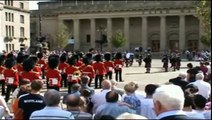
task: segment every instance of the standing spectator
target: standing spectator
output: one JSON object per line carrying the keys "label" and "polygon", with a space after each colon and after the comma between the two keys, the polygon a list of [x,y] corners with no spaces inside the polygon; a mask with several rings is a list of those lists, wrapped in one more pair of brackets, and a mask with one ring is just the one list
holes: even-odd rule
{"label": "standing spectator", "polygon": [[105,66],[103,62],[102,61],[102,56],[99,54],[98,53],[95,57],[95,61],[96,61],[93,65],[93,67],[95,71],[96,76],[95,77],[95,86],[96,90],[97,88],[101,88],[101,84],[103,80],[104,75],[105,77],[106,71]]}
{"label": "standing spectator", "polygon": [[90,120],[92,119],[92,115],[89,113],[83,112],[81,108],[80,107],[80,96],[78,96],[71,94],[73,95],[68,95],[67,98],[66,103],[67,107],[67,111],[70,111],[73,115],[75,119],[75,120],[79,120],[83,119]]}
{"label": "standing spectator", "polygon": [[43,96],[40,95],[40,91],[42,88],[43,84],[42,82],[38,80],[34,80],[31,84],[31,92],[29,94],[25,94],[19,97],[19,104],[18,102],[19,109],[23,111],[23,118],[26,120],[28,120],[30,116],[34,111],[43,109],[45,106],[44,100]]}
{"label": "standing spectator", "polygon": [[183,111],[182,111],[184,103],[184,94],[182,90],[179,86],[173,85],[163,85],[156,89],[156,90],[154,94],[153,95],[154,106],[157,117],[157,119],[162,120],[166,120],[170,119],[174,120],[176,119],[180,120],[189,119]]}
{"label": "standing spectator", "polygon": [[59,106],[60,100],[60,95],[59,91],[55,90],[52,89],[52,90],[47,91],[44,95],[44,100],[46,104],[46,107],[44,109],[36,111],[31,114],[30,119],[66,119],[71,120],[69,119],[74,119],[74,117],[72,113],[61,109]]}
{"label": "standing spectator", "polygon": [[55,55],[57,56],[50,56],[49,59],[49,63],[48,61],[49,67],[49,68],[47,72],[46,79],[47,77],[47,88],[50,89],[54,89],[59,91],[59,90],[61,86],[61,80],[62,80],[60,71],[57,69],[57,68],[59,64],[59,56]]}
{"label": "standing spectator", "polygon": [[97,108],[101,105],[105,103],[106,103],[106,101],[105,97],[108,92],[111,91],[111,82],[108,80],[104,80],[102,83],[102,90],[100,92],[96,92],[91,98],[91,102],[93,103],[93,113],[95,113]]}
{"label": "standing spectator", "polygon": [[5,78],[6,84],[7,85],[6,94],[5,101],[8,102],[10,97],[10,93],[11,91],[14,92],[14,91],[17,87],[19,84],[19,76],[17,70],[14,69],[13,67],[14,67],[16,63],[15,59],[11,58],[10,58],[6,60],[5,63],[6,68],[3,73]]}
{"label": "standing spectator", "polygon": [[122,77],[122,69],[124,65],[124,63],[122,59],[122,55],[119,51],[117,54],[116,52],[115,60],[114,60],[115,74],[115,79],[118,83],[119,80],[119,82],[123,82]]}
{"label": "standing spectator", "polygon": [[110,115],[115,118],[122,114],[123,113],[127,112],[130,113],[134,113],[133,110],[132,110],[128,107],[124,105],[120,105],[118,102],[119,97],[118,93],[115,92],[115,91],[111,91],[107,93],[106,96],[106,103],[105,103],[98,107],[95,114],[95,118],[97,119],[104,115]]}
{"label": "standing spectator", "polygon": [[155,91],[159,86],[154,84],[149,84],[145,86],[145,88],[146,98],[142,99],[140,99],[141,103],[141,107],[140,110],[141,108],[141,113],[139,113],[143,116],[147,117],[149,119],[154,119],[156,118],[156,114],[154,110],[154,105],[153,101],[152,96],[153,95]]}
{"label": "standing spectator", "polygon": [[179,77],[174,78],[169,80],[169,82],[175,84],[173,85],[177,85],[181,87],[183,91],[184,90],[185,90],[186,85],[190,84],[188,83],[190,82],[186,81],[187,75],[186,77],[186,73],[181,73],[177,76]]}
{"label": "standing spectator", "polygon": [[199,91],[198,90],[198,94],[199,94],[206,98],[207,99],[208,99],[211,92],[211,85],[208,83],[204,81],[202,80],[204,80],[204,76],[202,72],[198,73],[196,75],[196,81],[191,83],[197,86]]}

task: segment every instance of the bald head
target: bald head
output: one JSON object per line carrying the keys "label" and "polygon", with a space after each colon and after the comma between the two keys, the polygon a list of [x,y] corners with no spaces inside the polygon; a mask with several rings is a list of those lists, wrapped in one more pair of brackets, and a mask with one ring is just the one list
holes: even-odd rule
{"label": "bald head", "polygon": [[66,105],[72,107],[78,107],[80,102],[80,97],[73,94],[71,94],[67,96],[67,100]]}
{"label": "bald head", "polygon": [[51,89],[52,90],[48,90],[44,95],[44,100],[47,106],[58,106],[58,105],[60,102],[60,94],[57,90]]}
{"label": "bald head", "polygon": [[101,84],[102,84],[102,89],[111,89],[111,82],[108,80],[103,80]]}

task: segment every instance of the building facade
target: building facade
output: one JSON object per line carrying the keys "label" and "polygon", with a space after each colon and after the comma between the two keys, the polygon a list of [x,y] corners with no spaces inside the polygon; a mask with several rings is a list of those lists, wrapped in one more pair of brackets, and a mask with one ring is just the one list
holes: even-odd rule
{"label": "building facade", "polygon": [[85,51],[91,48],[99,48],[100,44],[95,42],[104,38],[107,39],[107,43],[103,44],[103,50],[114,50],[114,49],[111,43],[111,37],[115,35],[118,31],[123,33],[127,40],[125,46],[122,47],[123,50],[129,50],[132,48],[142,46],[144,49],[150,47],[155,52],[161,52],[165,50],[177,50],[194,49],[199,50],[204,48],[203,44],[201,43],[200,38],[203,32],[200,22],[195,16],[195,12],[196,6],[194,2],[190,1],[84,1],[79,2],[75,1],[69,2],[59,1],[61,2],[39,2],[39,10],[31,11],[31,30],[31,37],[35,39],[39,35],[46,37],[50,44],[50,49],[57,48],[56,34],[61,24],[67,26],[70,34],[70,38],[73,38],[72,43],[75,50],[81,50]]}
{"label": "building facade", "polygon": [[30,30],[29,32],[30,26],[30,21],[29,23],[30,14],[28,1],[20,1],[7,0],[3,1],[0,1],[0,44],[0,51],[4,50],[8,52],[16,50],[21,50],[19,49],[29,47],[30,39]]}

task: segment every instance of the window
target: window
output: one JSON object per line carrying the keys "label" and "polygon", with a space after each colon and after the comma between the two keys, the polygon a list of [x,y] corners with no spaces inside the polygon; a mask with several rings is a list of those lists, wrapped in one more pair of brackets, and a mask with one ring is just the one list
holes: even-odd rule
{"label": "window", "polygon": [[8,17],[9,15],[9,21],[11,21],[11,14],[9,12]]}
{"label": "window", "polygon": [[20,23],[24,23],[24,15],[20,15]]}
{"label": "window", "polygon": [[9,0],[11,1],[11,6],[13,6],[13,0]]}
{"label": "window", "polygon": [[20,37],[24,37],[24,27],[21,27],[20,30]]}
{"label": "window", "polygon": [[6,44],[6,50],[8,53],[9,49],[8,44]]}
{"label": "window", "polygon": [[20,8],[23,9],[24,9],[24,3],[22,2],[20,2]]}
{"label": "window", "polygon": [[14,38],[14,26],[12,26],[12,35]]}
{"label": "window", "polygon": [[11,44],[9,44],[9,51],[11,51]]}
{"label": "window", "polygon": [[12,49],[14,52],[14,44],[12,44]]}
{"label": "window", "polygon": [[9,35],[8,30],[8,26],[6,24],[6,34],[7,38]]}
{"label": "window", "polygon": [[9,13],[5,12],[5,20],[8,21],[8,14]]}
{"label": "window", "polygon": [[90,35],[88,33],[86,36],[86,42],[89,43],[90,43]]}
{"label": "window", "polygon": [[9,36],[11,36],[11,26],[9,26]]}
{"label": "window", "polygon": [[14,14],[12,12],[11,17],[11,21],[14,22]]}

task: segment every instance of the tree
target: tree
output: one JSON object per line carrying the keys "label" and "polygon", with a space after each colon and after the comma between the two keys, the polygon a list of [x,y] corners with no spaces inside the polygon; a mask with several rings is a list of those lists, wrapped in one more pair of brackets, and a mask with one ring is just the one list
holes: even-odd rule
{"label": "tree", "polygon": [[113,47],[118,48],[119,48],[125,45],[126,41],[126,39],[123,33],[119,31],[113,36],[112,35],[111,42],[113,46]]}
{"label": "tree", "polygon": [[60,24],[59,26],[59,30],[58,28],[56,35],[56,39],[57,41],[56,42],[58,49],[62,49],[68,44],[68,40],[70,33],[69,35],[68,29],[64,24]]}
{"label": "tree", "polygon": [[202,37],[201,35],[201,39],[202,43],[208,46],[212,45],[211,44],[211,1],[209,0],[201,0],[196,4],[198,4],[196,9],[196,13],[197,17],[203,22],[201,22],[205,33]]}

